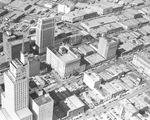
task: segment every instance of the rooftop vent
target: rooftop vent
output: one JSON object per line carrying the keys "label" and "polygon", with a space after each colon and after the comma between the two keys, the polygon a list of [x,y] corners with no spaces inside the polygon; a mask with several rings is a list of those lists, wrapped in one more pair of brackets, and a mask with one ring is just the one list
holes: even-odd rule
{"label": "rooftop vent", "polygon": [[61,54],[65,54],[69,51],[64,47],[60,47],[59,50],[59,51]]}

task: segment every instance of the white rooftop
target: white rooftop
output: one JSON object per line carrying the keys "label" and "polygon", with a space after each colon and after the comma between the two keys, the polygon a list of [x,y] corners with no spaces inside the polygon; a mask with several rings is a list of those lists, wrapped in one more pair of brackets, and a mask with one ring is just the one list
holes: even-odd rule
{"label": "white rooftop", "polygon": [[102,79],[98,74],[92,71],[89,71],[85,72],[91,79],[92,80],[95,82],[100,81],[98,80]]}
{"label": "white rooftop", "polygon": [[22,62],[20,60],[16,59],[14,61],[13,59],[11,63],[17,68],[23,66]]}
{"label": "white rooftop", "polygon": [[63,55],[59,57],[62,61],[66,63],[75,59],[76,57],[69,53],[65,54],[63,54]]}
{"label": "white rooftop", "polygon": [[20,119],[22,119],[26,117],[31,115],[32,114],[30,110],[27,108],[23,108],[25,109],[22,109],[16,112],[16,113]]}
{"label": "white rooftop", "polygon": [[93,65],[100,62],[105,60],[100,54],[96,53],[91,55],[90,55],[86,57],[85,56],[85,60],[86,60],[92,65]]}
{"label": "white rooftop", "polygon": [[79,108],[84,106],[84,103],[75,95],[73,95],[71,96],[64,101],[65,102],[66,102],[71,111]]}

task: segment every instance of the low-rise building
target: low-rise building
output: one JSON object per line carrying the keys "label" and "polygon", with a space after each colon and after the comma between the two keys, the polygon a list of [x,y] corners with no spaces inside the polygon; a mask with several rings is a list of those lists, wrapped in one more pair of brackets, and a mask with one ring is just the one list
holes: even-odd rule
{"label": "low-rise building", "polygon": [[61,13],[68,13],[74,9],[75,5],[74,3],[68,0],[64,3],[59,3],[58,6],[58,12]]}
{"label": "low-rise building", "polygon": [[113,17],[109,17],[105,16],[107,17],[103,17],[90,20],[85,22],[81,22],[80,26],[81,25],[84,29],[85,28],[89,33],[92,28],[96,28],[103,25],[108,24],[115,22],[115,18],[114,20]]}
{"label": "low-rise building", "polygon": [[87,56],[84,57],[84,58],[90,65],[94,65],[105,61],[105,58],[100,55],[101,54],[95,53],[94,54]]}
{"label": "low-rise building", "polygon": [[84,77],[83,80],[86,85],[91,89],[98,88],[102,81],[102,79],[98,74],[91,71],[87,71],[84,73]]}
{"label": "low-rise building", "polygon": [[117,91],[117,95],[118,95],[124,92],[125,91],[124,88],[122,88],[116,81],[112,81],[108,83]]}
{"label": "low-rise building", "polygon": [[122,82],[123,82],[131,89],[132,89],[136,86],[135,85],[128,77],[123,77],[121,78]]}
{"label": "low-rise building", "polygon": [[125,107],[126,111],[128,111],[128,116],[126,117],[130,118],[138,113],[138,111],[132,104],[129,100],[125,99],[122,100],[118,102]]}
{"label": "low-rise building", "polygon": [[150,50],[149,49],[145,51],[136,55],[134,55],[132,62],[133,65],[137,67],[140,72],[144,73],[149,76],[150,76],[150,68],[149,57],[150,59],[149,54]]}
{"label": "low-rise building", "polygon": [[94,53],[94,49],[89,46],[90,45],[83,44],[79,46],[78,49],[80,52],[86,56],[90,55]]}
{"label": "low-rise building", "polygon": [[85,12],[84,11],[76,10],[74,11],[73,11],[69,13],[63,15],[61,19],[64,21],[71,22],[71,23],[83,20],[84,18]]}
{"label": "low-rise building", "polygon": [[102,15],[112,13],[113,9],[111,5],[106,3],[107,2],[101,2],[97,4],[94,4],[90,6],[91,8],[92,9],[96,11],[97,11],[98,14]]}
{"label": "low-rise building", "polygon": [[74,118],[73,117],[81,114],[84,113],[84,109],[85,105],[76,95],[73,95],[69,97],[64,100],[63,100],[59,102],[59,106],[64,112],[67,116],[66,115],[63,119],[62,117],[63,120],[68,119]]}

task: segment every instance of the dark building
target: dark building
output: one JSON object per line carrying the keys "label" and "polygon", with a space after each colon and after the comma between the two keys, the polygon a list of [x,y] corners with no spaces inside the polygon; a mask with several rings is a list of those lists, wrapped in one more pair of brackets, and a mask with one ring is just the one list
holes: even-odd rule
{"label": "dark building", "polygon": [[4,42],[3,41],[3,34],[1,30],[0,32],[0,43]]}
{"label": "dark building", "polygon": [[41,54],[46,52],[46,47],[51,46],[53,46],[55,38],[55,22],[54,18],[40,18],[37,23],[36,36],[36,43],[38,52]]}
{"label": "dark building", "polygon": [[[4,33],[3,36],[4,50],[5,54],[10,58],[10,60],[17,58],[20,59],[20,52],[22,48],[23,37],[24,36],[20,34],[19,36],[19,34],[15,35],[9,35],[6,33]],[[28,54],[30,51],[30,43],[29,39],[25,39],[24,42],[25,50]]]}
{"label": "dark building", "polygon": [[6,14],[8,13],[8,11],[3,9],[0,9],[0,17],[1,17]]}

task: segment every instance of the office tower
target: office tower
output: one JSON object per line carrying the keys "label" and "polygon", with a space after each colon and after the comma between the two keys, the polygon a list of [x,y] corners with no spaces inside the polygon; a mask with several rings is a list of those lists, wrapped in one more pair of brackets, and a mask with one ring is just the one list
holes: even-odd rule
{"label": "office tower", "polygon": [[119,42],[118,40],[112,38],[100,37],[98,47],[98,51],[97,52],[106,59],[110,59],[114,57],[115,57]]}
{"label": "office tower", "polygon": [[54,18],[40,18],[37,23],[36,36],[36,41],[37,49],[40,55],[41,54],[45,52],[46,52],[46,47],[51,46],[55,43],[54,42],[55,36],[54,37],[55,29],[55,23]]}
{"label": "office tower", "polygon": [[[20,52],[22,48],[22,41],[23,37],[22,34],[12,35],[8,35],[6,32],[5,34],[4,32],[3,37],[4,51],[6,55],[10,58],[10,60],[16,59],[16,58],[20,59]],[[24,42],[25,50],[28,54],[30,51],[30,41],[29,39],[25,39]]]}
{"label": "office tower", "polygon": [[2,94],[2,111],[6,118],[10,117],[13,120],[32,120],[32,114],[28,107],[29,105],[29,89],[28,80],[27,76],[26,65],[21,62],[21,61],[17,59],[10,61],[10,69],[6,72],[4,74],[4,78],[5,90]]}
{"label": "office tower", "polygon": [[31,110],[33,113],[33,120],[53,120],[53,108],[54,102],[53,100],[48,93],[44,95],[39,96],[35,93],[31,93],[33,94],[30,94],[30,104]]}

